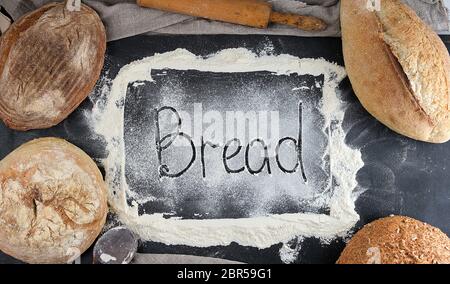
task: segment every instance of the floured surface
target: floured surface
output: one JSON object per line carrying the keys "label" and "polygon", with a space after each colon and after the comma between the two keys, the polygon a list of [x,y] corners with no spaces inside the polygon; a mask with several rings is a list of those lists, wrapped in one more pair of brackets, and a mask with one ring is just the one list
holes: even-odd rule
{"label": "floured surface", "polygon": [[[125,170],[129,188],[134,192],[132,198],[138,202],[140,210],[149,213],[171,213],[171,217],[180,217],[186,219],[208,219],[241,218],[271,214],[307,212],[316,213],[328,211],[328,203],[333,191],[331,184],[328,144],[328,130],[324,133],[325,121],[319,109],[322,94],[323,76],[304,75],[300,76],[273,75],[269,72],[228,73],[169,70],[152,70],[152,82],[135,82],[128,87],[124,114]],[[161,152],[161,162],[159,162],[156,140],[158,127],[160,139],[167,134],[176,135],[173,143]],[[181,128],[176,130],[175,116],[180,114]],[[156,118],[157,109],[168,106],[172,108],[160,112]],[[160,164],[165,164],[165,171],[160,179]],[[160,144],[168,144],[169,138]],[[181,136],[181,132],[189,136]],[[190,145],[191,140],[195,148]]]}
{"label": "floured surface", "polygon": [[[227,245],[233,242],[246,246],[265,248],[280,242],[286,242],[298,236],[313,236],[326,240],[345,235],[352,228],[359,218],[354,209],[353,191],[356,186],[356,173],[363,165],[359,151],[352,149],[345,144],[342,123],[345,105],[338,97],[338,84],[347,75],[342,67],[321,59],[302,59],[288,55],[271,56],[267,55],[259,56],[245,49],[231,49],[222,51],[206,58],[198,57],[182,48],[174,51],[156,55],[124,66],[112,82],[110,88],[104,88],[103,98],[99,98],[93,111],[94,130],[105,138],[107,142],[108,157],[103,162],[106,172],[106,178],[110,188],[110,203],[122,222],[138,233],[143,239],[169,244],[181,244],[191,246],[204,247],[218,245]],[[260,213],[247,218],[227,219],[199,219],[165,218],[170,212],[147,214],[139,213],[139,200],[133,200],[131,205],[126,201],[135,196],[134,189],[127,186],[126,179],[126,163],[124,134],[124,108],[127,91],[130,83],[138,82],[136,86],[153,81],[150,72],[155,69],[196,70],[203,72],[237,73],[267,71],[273,74],[269,76],[285,75],[302,76],[308,75],[323,76],[323,99],[318,107],[323,117],[324,124],[320,127],[322,132],[330,136],[328,147],[331,171],[335,182],[332,193],[328,201],[329,214],[305,213],[266,214]],[[152,200],[151,196],[146,196],[147,201]],[[323,152],[322,159],[327,156]]]}

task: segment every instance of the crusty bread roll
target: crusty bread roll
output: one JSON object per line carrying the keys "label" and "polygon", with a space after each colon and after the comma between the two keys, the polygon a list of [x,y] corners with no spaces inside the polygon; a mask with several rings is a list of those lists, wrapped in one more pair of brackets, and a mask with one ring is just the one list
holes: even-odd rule
{"label": "crusty bread roll", "polygon": [[341,0],[341,17],[343,50],[346,68],[354,90],[363,106],[376,118],[394,131],[414,139],[436,143],[441,143],[450,140],[449,90],[450,80],[450,64],[448,51],[441,40],[415,13],[411,8],[397,0],[381,0],[381,9],[377,11],[370,8],[371,1],[363,0]]}
{"label": "crusty bread roll", "polygon": [[106,36],[104,27],[97,13],[86,5],[82,5],[80,11],[68,11],[63,3],[50,3],[26,15],[14,23],[1,38],[0,43],[0,117],[8,127],[18,130],[49,128],[59,123],[69,115],[90,93],[94,87],[103,67],[104,57],[106,46]]}
{"label": "crusty bread roll", "polygon": [[107,200],[106,185],[99,170],[90,157],[77,147],[61,139],[51,138],[42,138],[24,144],[11,153],[0,162],[0,250],[20,260],[30,263],[63,263],[73,260],[90,247],[100,232],[105,223],[107,212]]}
{"label": "crusty bread roll", "polygon": [[342,253],[337,262],[339,264],[432,264],[437,263],[450,264],[450,239],[440,230],[432,226],[408,217],[398,216],[390,216],[392,217],[383,218],[368,224],[354,235]]}

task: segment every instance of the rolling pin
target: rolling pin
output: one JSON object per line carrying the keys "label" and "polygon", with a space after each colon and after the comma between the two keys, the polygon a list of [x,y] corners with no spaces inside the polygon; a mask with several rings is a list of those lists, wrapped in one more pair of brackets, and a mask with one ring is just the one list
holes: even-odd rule
{"label": "rolling pin", "polygon": [[324,30],[327,26],[325,22],[320,19],[315,17],[276,12],[272,10],[272,5],[266,1],[260,0],[137,0],[137,4],[141,6],[171,12],[209,19],[248,26],[258,28],[267,28],[270,22],[274,23],[292,26],[303,30],[312,31]]}

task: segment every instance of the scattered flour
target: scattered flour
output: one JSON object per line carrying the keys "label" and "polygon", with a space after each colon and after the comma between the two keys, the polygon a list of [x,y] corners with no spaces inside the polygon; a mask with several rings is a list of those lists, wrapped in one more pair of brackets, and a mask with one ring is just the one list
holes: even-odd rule
{"label": "scattered flour", "polygon": [[[233,241],[245,246],[265,248],[281,242],[286,243],[297,237],[301,238],[314,236],[323,240],[328,240],[338,237],[344,237],[359,219],[355,209],[353,192],[357,184],[355,175],[363,165],[360,152],[345,145],[345,135],[342,124],[346,104],[339,99],[337,86],[346,76],[344,68],[323,59],[300,58],[285,54],[276,56],[270,55],[257,55],[244,48],[223,50],[206,58],[197,56],[184,49],[178,49],[174,51],[156,55],[133,62],[123,67],[109,86],[104,88],[94,107],[92,115],[94,131],[105,138],[108,155],[102,162],[106,172],[106,181],[109,186],[109,203],[121,221],[144,239],[171,245],[183,245],[199,247],[222,245],[227,246]],[[207,72],[235,73],[265,71],[271,72],[275,75],[287,75],[291,74],[320,76],[324,74],[324,81],[321,111],[325,118],[325,127],[321,130],[327,134],[332,128],[329,146],[331,170],[335,185],[335,189],[331,198],[329,215],[324,214],[302,213],[258,216],[238,219],[214,219],[200,220],[196,219],[164,218],[164,214],[138,214],[138,204],[134,201],[130,207],[126,198],[133,193],[128,187],[125,174],[124,109],[128,83],[146,81],[153,82],[151,74],[152,69],[196,70]],[[280,253],[284,261],[288,262],[297,256],[284,245]]]}
{"label": "scattered flour", "polygon": [[283,243],[279,251],[279,255],[282,262],[285,263],[292,263],[296,261],[300,252],[302,247],[301,247],[303,240],[301,237],[295,240],[295,244],[293,245],[289,243]]}
{"label": "scattered flour", "polygon": [[108,254],[103,253],[100,255],[100,259],[101,259],[103,263],[108,263],[112,261],[116,261],[117,259],[117,258]]}

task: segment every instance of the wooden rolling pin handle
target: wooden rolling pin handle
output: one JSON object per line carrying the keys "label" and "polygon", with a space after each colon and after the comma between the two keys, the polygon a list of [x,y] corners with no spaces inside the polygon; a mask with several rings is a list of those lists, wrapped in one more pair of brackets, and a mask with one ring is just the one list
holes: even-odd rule
{"label": "wooden rolling pin handle", "polygon": [[293,14],[281,13],[273,11],[270,17],[270,22],[280,24],[292,26],[303,30],[310,31],[319,31],[327,29],[327,24],[322,20],[318,18],[310,16],[306,16]]}

